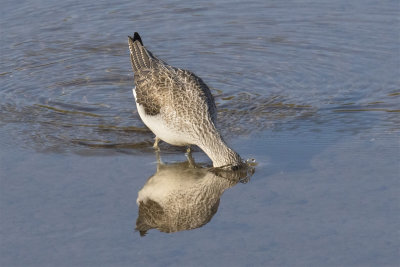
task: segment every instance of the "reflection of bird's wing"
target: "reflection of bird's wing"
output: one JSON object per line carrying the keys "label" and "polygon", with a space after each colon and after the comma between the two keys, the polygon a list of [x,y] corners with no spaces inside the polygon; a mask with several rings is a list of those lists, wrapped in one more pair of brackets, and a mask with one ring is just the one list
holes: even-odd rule
{"label": "reflection of bird's wing", "polygon": [[192,229],[200,227],[209,222],[213,216],[217,211],[222,193],[228,188],[236,184],[237,180],[226,179],[217,176],[213,173],[203,168],[197,169],[187,168],[177,165],[163,165],[146,183],[143,188],[139,191],[137,202],[139,206],[139,212],[136,224],[136,230],[140,231],[141,235],[145,234],[149,229],[155,228],[163,232],[173,232]]}

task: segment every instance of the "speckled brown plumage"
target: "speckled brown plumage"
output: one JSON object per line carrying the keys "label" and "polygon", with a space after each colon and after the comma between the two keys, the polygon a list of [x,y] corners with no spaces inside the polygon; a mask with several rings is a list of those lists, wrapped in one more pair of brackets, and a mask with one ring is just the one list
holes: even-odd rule
{"label": "speckled brown plumage", "polygon": [[225,190],[237,184],[248,173],[232,172],[226,172],[224,176],[219,176],[213,172],[204,168],[192,168],[188,162],[169,164],[162,164],[159,160],[157,171],[145,184],[138,194],[137,203],[139,207],[136,223],[136,228],[142,236],[146,234],[149,229],[156,229],[168,233],[198,228],[209,222],[217,211],[219,206],[221,196]]}
{"label": "speckled brown plumage", "polygon": [[146,125],[155,133],[156,137],[174,145],[198,145],[213,161],[213,166],[240,165],[242,162],[238,154],[228,147],[215,127],[215,123],[217,114],[214,99],[208,86],[192,72],[173,67],[156,57],[144,47],[139,34],[135,33],[133,38],[129,37],[129,44],[132,67],[134,72],[135,88],[134,93],[140,116]]}
{"label": "speckled brown plumage", "polygon": [[153,69],[140,69],[134,74],[136,89],[136,101],[145,107],[146,114],[151,115],[156,115],[160,113],[161,107],[165,108],[164,118],[168,120],[173,119],[166,116],[169,111],[173,111],[177,117],[183,118],[196,117],[200,119],[200,116],[206,116],[210,115],[212,120],[215,121],[216,109],[214,100],[209,88],[201,79],[194,74],[188,71],[179,69],[164,65],[156,65]]}

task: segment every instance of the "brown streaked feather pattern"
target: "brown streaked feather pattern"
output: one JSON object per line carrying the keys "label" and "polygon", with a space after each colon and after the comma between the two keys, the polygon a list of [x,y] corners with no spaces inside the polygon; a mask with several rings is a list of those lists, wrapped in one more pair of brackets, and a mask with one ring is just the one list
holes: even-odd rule
{"label": "brown streaked feather pattern", "polygon": [[142,119],[149,128],[156,134],[158,138],[176,145],[187,145],[194,144],[200,147],[213,161],[214,166],[220,166],[233,165],[238,166],[242,164],[242,160],[237,153],[227,146],[225,142],[217,130],[215,124],[217,115],[215,102],[208,86],[198,77],[190,71],[180,69],[171,66],[154,56],[144,46],[138,33],[135,33],[134,38],[129,37],[129,44],[131,60],[134,73],[136,102],[141,111],[139,113]]}
{"label": "brown streaked feather pattern", "polygon": [[129,40],[129,44],[131,61],[134,72],[136,72],[142,69],[146,69],[154,67],[153,66],[153,61],[157,61],[157,59],[138,41],[133,41],[130,37]]}
{"label": "brown streaked feather pattern", "polygon": [[168,112],[174,113],[175,117],[187,118],[203,116],[211,115],[213,121],[215,121],[216,113],[216,109],[213,97],[208,87],[199,77],[188,71],[179,69],[164,65],[161,65],[154,68],[141,70],[135,73],[136,97],[139,104],[144,106],[147,115],[158,115],[162,107],[165,111],[163,116],[168,122],[174,118],[169,118]]}
{"label": "brown streaked feather pattern", "polygon": [[145,235],[149,229],[156,229],[168,233],[198,228],[208,223],[217,211],[219,206],[221,196],[225,190],[237,184],[241,178],[247,175],[246,172],[225,172],[222,176],[208,169],[198,168],[188,168],[188,162],[169,164],[164,164],[158,161],[157,167],[157,171],[146,183],[143,188],[139,191],[137,201],[139,207],[138,216],[136,223],[136,228],[141,235]]}

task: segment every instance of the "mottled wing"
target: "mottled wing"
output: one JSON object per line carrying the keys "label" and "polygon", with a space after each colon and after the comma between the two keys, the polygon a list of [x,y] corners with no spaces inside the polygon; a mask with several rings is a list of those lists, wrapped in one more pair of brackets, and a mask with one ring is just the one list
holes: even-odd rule
{"label": "mottled wing", "polygon": [[[204,103],[207,109],[207,110],[213,121],[215,121],[217,112],[216,111],[216,107],[215,103],[214,98],[209,88],[202,79],[190,71],[177,69],[178,78],[180,83],[185,85],[184,89],[186,92],[184,93],[192,96],[193,101],[189,99],[188,102],[195,105],[199,107],[203,106]],[[203,102],[198,104],[198,101]]]}
{"label": "mottled wing", "polygon": [[[209,88],[201,79],[191,72],[160,64],[159,67],[140,70],[135,73],[136,95],[136,102],[143,106],[147,115],[155,115],[159,114],[162,108],[171,109],[175,113],[183,117],[188,117],[183,114],[178,113],[196,112],[203,116],[207,113],[215,120],[216,112],[215,102]],[[195,118],[197,114],[193,114]]]}
{"label": "mottled wing", "polygon": [[142,70],[136,72],[134,76],[136,88],[135,87],[136,97],[136,102],[144,107],[145,113],[148,115],[154,116],[159,114],[162,104],[160,94],[165,94],[168,89],[160,78],[160,71],[157,69],[148,69]]}

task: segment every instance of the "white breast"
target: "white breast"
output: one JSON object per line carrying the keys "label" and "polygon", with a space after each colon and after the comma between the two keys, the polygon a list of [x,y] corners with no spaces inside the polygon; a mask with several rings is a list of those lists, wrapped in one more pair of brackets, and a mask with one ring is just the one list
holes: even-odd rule
{"label": "white breast", "polygon": [[137,106],[138,112],[141,118],[144,123],[157,137],[166,142],[170,144],[180,146],[184,146],[192,143],[190,140],[189,136],[185,136],[182,132],[177,131],[168,126],[168,125],[165,121],[160,114],[154,116],[150,116],[146,114],[143,106],[136,102],[136,96],[135,87],[132,91],[135,98],[135,101]]}

